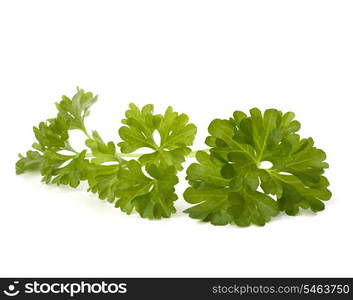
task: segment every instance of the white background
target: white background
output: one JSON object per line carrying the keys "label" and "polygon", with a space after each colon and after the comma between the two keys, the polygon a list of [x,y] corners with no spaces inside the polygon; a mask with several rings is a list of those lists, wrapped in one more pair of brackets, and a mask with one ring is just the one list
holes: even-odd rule
{"label": "white background", "polygon": [[[0,1],[0,123],[1,127],[0,199],[0,276],[253,276],[353,276],[352,235],[353,217],[352,176],[353,16],[353,1],[249,1],[191,1],[101,1],[22,1]],[[202,149],[209,122],[215,117],[229,118],[234,110],[247,110],[254,106],[295,111],[301,124],[303,137],[314,136],[317,146],[327,151],[330,168],[328,172],[333,196],[325,211],[316,215],[304,212],[298,217],[278,216],[264,227],[239,228],[235,226],[217,227],[191,219],[181,211],[189,206],[181,199],[176,204],[178,211],[172,218],[160,221],[143,220],[135,214],[128,216],[86,191],[85,185],[77,189],[43,185],[38,175],[15,176],[17,153],[27,151],[33,141],[32,126],[45,119],[55,115],[54,101],[59,101],[62,94],[73,95],[76,85],[100,95],[88,121],[88,126],[99,131],[104,138],[119,141],[117,130],[129,102],[155,104],[156,111],[161,112],[170,104],[178,111],[187,113],[200,130],[194,148]],[[180,196],[187,185],[182,173],[177,190]],[[81,143],[77,134],[76,144]]]}

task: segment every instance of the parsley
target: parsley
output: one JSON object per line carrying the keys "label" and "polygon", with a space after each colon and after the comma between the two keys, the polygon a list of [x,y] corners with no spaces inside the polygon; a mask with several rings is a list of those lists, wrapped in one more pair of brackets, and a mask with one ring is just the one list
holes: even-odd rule
{"label": "parsley", "polygon": [[[96,131],[89,132],[85,125],[85,119],[90,113],[89,108],[97,101],[97,97],[79,88],[76,94],[71,98],[63,96],[61,101],[56,105],[58,112],[56,117],[41,123],[33,129],[37,141],[31,146],[35,149],[27,152],[26,156],[19,154],[20,158],[16,164],[16,173],[21,174],[29,170],[40,170],[43,182],[76,187],[83,181],[87,181],[89,186],[88,191],[98,194],[99,198],[115,204],[116,207],[129,214],[135,209],[143,218],[156,219],[167,217],[176,212],[174,201],[178,199],[175,190],[175,186],[178,182],[177,172],[183,169],[182,164],[191,152],[190,147],[196,134],[196,126],[188,122],[188,117],[184,114],[178,114],[169,106],[163,115],[153,113],[153,105],[146,105],[140,110],[136,105],[131,104],[119,132],[122,142],[118,144],[121,152],[117,151],[115,143],[111,142],[106,143]],[[86,137],[86,145],[88,149],[76,150],[70,145],[69,138],[71,130],[80,130]],[[152,148],[152,153],[141,155],[132,152],[144,147]],[[156,131],[162,137],[158,146],[153,136]],[[61,154],[64,150],[72,154]],[[130,157],[138,157],[138,159],[126,159]]]}
{"label": "parsley", "polygon": [[[315,148],[313,139],[301,139],[297,132],[300,128],[300,123],[294,119],[294,113],[290,112],[284,114],[276,109],[267,109],[263,115],[259,109],[255,108],[250,110],[249,116],[239,111],[234,112],[233,118],[226,120],[217,119],[211,122],[209,129],[210,136],[206,138],[206,143],[210,148],[210,154],[199,151],[196,156],[199,163],[191,164],[187,171],[187,178],[191,186],[184,192],[184,197],[187,202],[196,205],[186,210],[190,217],[210,222],[215,225],[236,224],[240,226],[248,226],[254,224],[262,226],[281,211],[285,211],[288,215],[297,215],[300,207],[304,209],[310,208],[314,212],[324,210],[324,201],[330,199],[331,194],[328,189],[329,181],[322,175],[329,164],[325,163],[326,156],[323,150]],[[264,161],[270,162],[273,166],[267,169],[261,167]]]}
{"label": "parsley", "polygon": [[[249,116],[242,112],[236,111],[230,120],[215,119],[209,126],[210,135],[205,140],[210,149],[195,152],[191,150],[197,129],[195,125],[190,123],[187,115],[175,112],[169,106],[164,114],[154,114],[152,105],[146,105],[140,109],[131,103],[122,121],[123,125],[119,130],[121,143],[105,142],[97,132],[86,130],[85,119],[89,115],[91,106],[97,101],[97,96],[78,88],[77,93],[71,98],[63,96],[60,102],[56,103],[57,115],[33,128],[36,141],[24,157],[20,154],[16,166],[16,173],[20,174],[32,170],[40,170],[43,182],[76,187],[84,181],[88,183],[88,191],[97,194],[100,199],[108,201],[127,214],[136,211],[144,218],[153,219],[167,218],[176,212],[174,204],[178,197],[175,192],[175,186],[179,181],[177,175],[182,169],[186,158],[196,156],[198,162],[190,165],[187,170],[187,178],[190,185],[183,194],[187,202],[194,205],[186,210],[190,217],[210,222],[215,225],[236,224],[240,226],[263,225],[282,210],[289,215],[297,215],[300,209],[310,209],[315,212],[325,209],[323,201],[330,199],[329,182],[323,175],[324,171],[328,166],[325,153],[315,147],[313,139],[303,139],[297,134],[300,125],[291,112],[285,113],[272,109],[267,110],[262,114],[257,108],[252,109]],[[70,134],[71,130],[79,130],[85,135],[87,148],[78,150],[73,148],[70,143]],[[149,147],[149,153],[139,154],[134,152]],[[270,162],[272,167],[264,168],[262,162]],[[154,137],[156,133],[161,137],[158,143]]]}
{"label": "parsley", "polygon": [[[195,125],[188,123],[188,115],[175,113],[172,108],[168,107],[164,115],[153,115],[153,105],[146,105],[140,111],[134,104],[130,104],[130,109],[126,113],[126,118],[121,121],[128,126],[119,128],[119,134],[123,141],[119,145],[123,153],[130,153],[136,150],[144,147],[151,148],[153,152],[141,156],[139,160],[142,165],[157,164],[165,167],[173,165],[178,170],[182,170],[182,164],[185,160],[185,157],[192,151],[188,146],[192,145],[197,130]],[[157,130],[161,138],[160,145],[156,144],[153,138],[153,133]]]}

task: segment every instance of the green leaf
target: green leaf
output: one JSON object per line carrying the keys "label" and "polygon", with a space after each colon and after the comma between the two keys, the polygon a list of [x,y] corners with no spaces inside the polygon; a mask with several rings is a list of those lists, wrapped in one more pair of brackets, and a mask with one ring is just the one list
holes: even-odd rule
{"label": "green leaf", "polygon": [[272,198],[263,193],[246,189],[241,189],[237,192],[234,192],[230,185],[231,180],[223,177],[221,173],[222,166],[219,160],[204,152],[200,151],[196,155],[198,162],[191,165],[187,170],[187,178],[191,186],[184,193],[184,197],[187,202],[196,205],[189,208],[185,211],[190,217],[210,222],[214,225],[236,224],[240,226],[248,226],[251,224],[262,226],[278,213],[278,205]]}
{"label": "green leaf", "polygon": [[25,171],[32,170],[39,170],[42,164],[43,160],[43,156],[37,151],[27,151],[26,156],[19,154],[19,159],[16,164],[16,174],[18,175],[24,173]]}
{"label": "green leaf", "polygon": [[[195,203],[195,198],[199,197],[201,204],[190,208],[186,211],[192,216],[219,225],[234,223],[240,226],[247,226],[251,224],[263,225],[280,210],[284,211],[289,215],[296,215],[300,208],[305,209],[309,208],[315,212],[325,208],[323,201],[331,199],[331,193],[328,189],[329,183],[323,174],[328,165],[325,161],[326,157],[325,152],[315,147],[313,138],[301,139],[297,132],[300,128],[300,123],[294,119],[295,115],[291,112],[284,113],[274,109],[269,109],[262,113],[258,108],[250,109],[250,115],[237,111],[233,113],[233,118],[226,120],[217,119],[211,122],[209,129],[210,136],[206,138],[206,143],[211,147],[208,162],[203,157],[200,163],[191,165],[187,171],[188,177],[191,187],[186,190],[185,197],[188,202]],[[202,175],[215,173],[220,174],[213,180],[197,179]],[[205,187],[215,186],[212,190],[212,198],[208,198]],[[261,163],[265,161],[271,162],[272,167],[264,170]],[[228,180],[228,186],[218,185],[222,178]],[[217,162],[217,166],[209,167],[211,162]],[[217,192],[217,198],[214,197],[214,188]],[[206,170],[205,165],[209,166]]]}
{"label": "green leaf", "polygon": [[[81,180],[85,180],[88,167],[90,163],[85,157],[87,151],[77,152],[71,146],[69,140],[69,130],[74,129],[80,129],[88,135],[84,125],[84,120],[89,114],[89,108],[97,99],[97,97],[93,97],[92,93],[87,93],[80,89],[77,92],[71,99],[65,96],[62,97],[62,101],[56,104],[58,111],[56,118],[51,118],[44,122],[40,122],[38,126],[33,128],[34,135],[37,141],[31,146],[37,151],[28,150],[26,158],[20,155],[20,159],[16,164],[16,173],[19,174],[31,169],[40,170],[42,175],[42,181],[46,183],[66,184],[76,188]],[[116,147],[110,143],[107,145],[103,144],[98,134],[94,134],[90,145],[94,150],[94,154],[96,154],[95,161],[101,161],[112,153],[112,149]],[[62,154],[62,151],[69,151],[73,155]],[[103,154],[106,155],[103,159]]]}
{"label": "green leaf", "polygon": [[40,170],[42,176],[42,182],[44,182],[48,184],[52,182],[52,179],[55,174],[56,173],[58,168],[76,157],[76,155],[67,155],[61,154],[51,150],[45,150],[43,154],[43,159]]}
{"label": "green leaf", "polygon": [[56,118],[49,119],[45,122],[41,122],[38,126],[33,128],[34,133],[38,143],[36,143],[32,146],[36,149],[43,152],[47,149],[54,149],[58,150],[66,148],[68,142],[69,136],[68,132],[69,128],[68,125],[62,117],[59,116]]}
{"label": "green leaf", "polygon": [[[140,157],[140,161],[142,165],[160,165],[163,167],[173,166],[178,170],[182,170],[182,164],[185,160],[185,156],[191,152],[190,146],[192,145],[197,130],[195,125],[188,123],[189,119],[185,114],[179,114],[173,111],[172,107],[168,107],[164,115],[153,114],[153,105],[146,105],[140,111],[136,105],[130,103],[130,108],[126,113],[126,117],[122,122],[127,125],[120,128],[119,135],[123,141],[118,144],[123,153],[131,153],[142,148],[149,148],[153,150],[151,153],[145,154]],[[155,133],[160,134],[160,141],[158,145],[154,138]]]}
{"label": "green leaf", "polygon": [[331,198],[331,193],[328,189],[328,181],[325,177],[321,176],[319,182],[314,185],[309,186],[304,184],[299,178],[293,175],[288,175],[278,174],[274,173],[273,175],[282,185],[282,189],[283,191],[281,196],[278,200],[279,207],[289,215],[296,215],[301,207],[302,209],[310,208],[314,212],[320,211],[324,210],[325,206],[323,202]]}
{"label": "green leaf", "polygon": [[261,192],[255,191],[249,191],[245,190],[240,193],[231,193],[230,197],[230,201],[232,205],[229,210],[234,218],[234,223],[240,226],[248,226],[254,224],[259,226],[263,226],[278,214],[278,205],[276,201],[269,196]]}
{"label": "green leaf", "polygon": [[201,186],[201,187],[205,186],[210,187],[208,186],[223,187],[229,185],[229,180],[222,177],[221,172],[220,173],[222,164],[216,159],[212,160],[209,154],[199,150],[196,154],[196,158],[199,163],[195,163],[191,164],[187,170],[187,175],[186,180],[187,178],[192,186]]}
{"label": "green leaf", "polygon": [[89,169],[89,162],[86,158],[86,150],[84,150],[70,161],[67,165],[59,168],[55,168],[51,170],[50,176],[54,178],[51,179],[51,183],[54,183],[58,185],[69,185],[75,189],[80,183],[80,181],[87,179],[87,172]]}
{"label": "green leaf", "polygon": [[99,198],[103,200],[105,199],[109,202],[114,202],[118,198],[119,194],[118,190],[120,183],[121,177],[121,173],[120,171],[121,167],[118,163],[117,165],[95,165],[91,166],[90,170],[90,174],[88,176],[89,189],[87,190],[99,195]]}
{"label": "green leaf", "polygon": [[[243,113],[241,118],[228,120],[233,126],[233,141],[222,139],[222,147],[214,146],[210,152],[223,158],[226,156],[225,162],[229,163],[234,167],[233,187],[239,187],[244,186],[254,191],[258,189],[259,184],[265,193],[275,195],[280,204],[280,209],[291,215],[297,214],[300,208],[310,208],[314,211],[322,210],[324,206],[323,201],[328,200],[331,194],[327,188],[329,184],[323,174],[328,165],[325,161],[326,156],[323,150],[315,148],[313,138],[301,139],[297,132],[300,128],[300,123],[294,119],[295,115],[291,112],[283,113],[274,109],[268,109],[263,114],[257,108],[250,110],[250,116],[245,117]],[[261,161],[270,161],[274,166],[269,170],[261,169]],[[290,187],[284,180],[283,174],[291,174]],[[303,195],[304,190],[311,189],[310,198]],[[293,190],[296,181],[295,196]],[[215,131],[209,130],[212,135]]]}
{"label": "green leaf", "polygon": [[143,171],[140,163],[134,160],[127,161],[127,168],[121,170],[121,180],[118,193],[119,193],[120,198],[116,203],[116,207],[120,207],[121,210],[129,214],[135,209],[139,213],[141,217],[145,218],[154,219],[167,218],[176,211],[173,203],[177,198],[174,187],[178,183],[175,168],[171,166],[166,168],[157,167],[156,165],[149,165],[146,169],[148,175],[145,175]]}
{"label": "green leaf", "polygon": [[129,104],[130,109],[126,111],[126,118],[121,121],[128,126],[122,126],[119,130],[119,134],[123,142],[118,144],[121,149],[122,153],[129,153],[133,152],[138,149],[146,147],[156,150],[159,149],[153,138],[153,132],[157,129],[162,118],[160,115],[153,115],[153,105],[145,105],[140,111],[138,107],[133,104]]}
{"label": "green leaf", "polygon": [[93,163],[98,164],[109,162],[119,161],[119,158],[117,157],[115,145],[113,142],[109,142],[106,144],[99,135],[97,131],[93,131],[92,136],[92,138],[86,140],[86,144],[91,150],[94,157],[92,160]]}
{"label": "green leaf", "polygon": [[85,92],[84,90],[78,88],[76,93],[71,100],[68,96],[63,96],[61,101],[55,104],[59,112],[60,117],[62,117],[69,125],[71,129],[78,129],[86,132],[84,123],[84,119],[90,114],[89,108],[97,101],[97,96],[93,96],[93,94],[89,92]]}

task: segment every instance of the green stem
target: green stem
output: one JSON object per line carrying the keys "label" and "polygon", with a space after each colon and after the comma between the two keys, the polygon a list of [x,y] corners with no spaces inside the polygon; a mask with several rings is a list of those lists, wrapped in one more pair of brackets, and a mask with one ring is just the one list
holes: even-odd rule
{"label": "green stem", "polygon": [[[133,153],[117,153],[115,154],[119,157],[123,157],[138,158],[145,154]],[[205,149],[201,150],[197,150],[190,152],[190,154],[185,157],[188,158],[193,158],[195,157],[197,152],[199,151],[203,151],[208,153],[209,151],[209,149]],[[86,157],[94,157],[94,155],[90,153],[88,153],[87,152]]]}
{"label": "green stem", "polygon": [[140,157],[144,154],[139,154],[123,153],[117,153],[118,156],[124,157],[128,157],[135,158],[133,157],[138,158]]}
{"label": "green stem", "polygon": [[201,150],[197,150],[190,152],[190,154],[185,157],[189,158],[193,158],[195,157],[197,152],[202,151],[207,152],[205,153],[209,153],[209,149],[205,149]]}
{"label": "green stem", "polygon": [[84,120],[82,120],[81,125],[80,124],[79,128],[85,135],[88,139],[92,139],[92,137],[88,132],[85,125]]}
{"label": "green stem", "polygon": [[87,128],[83,128],[82,131],[88,139],[92,139],[92,138],[86,129]]}

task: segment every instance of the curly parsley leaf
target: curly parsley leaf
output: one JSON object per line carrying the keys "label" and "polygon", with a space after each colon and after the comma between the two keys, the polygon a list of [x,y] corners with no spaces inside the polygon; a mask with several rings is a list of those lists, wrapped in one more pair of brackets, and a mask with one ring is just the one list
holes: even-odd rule
{"label": "curly parsley leaf", "polygon": [[119,196],[118,189],[120,184],[121,176],[121,167],[118,163],[114,165],[95,165],[90,169],[90,173],[88,177],[89,189],[87,190],[93,193],[97,193],[100,199],[105,200],[111,203],[115,201]]}
{"label": "curly parsley leaf", "polygon": [[91,93],[78,88],[76,93],[71,99],[67,96],[63,96],[61,101],[55,104],[59,112],[60,117],[62,117],[69,126],[70,129],[78,129],[87,132],[85,127],[84,120],[90,113],[89,109],[97,100],[97,96],[95,96]]}
{"label": "curly parsley leaf", "polygon": [[39,151],[35,151],[29,150],[31,151],[27,151],[26,156],[19,154],[19,159],[16,164],[16,174],[18,175],[30,170],[38,170],[42,164],[43,160],[43,155],[38,152]]}
{"label": "curly parsley leaf", "polygon": [[78,155],[72,158],[70,162],[67,165],[56,168],[52,171],[51,175],[53,178],[50,183],[54,183],[58,185],[68,185],[75,188],[79,185],[81,181],[87,179],[87,172],[89,169],[89,162],[86,158],[86,149]]}
{"label": "curly parsley leaf", "polygon": [[173,202],[178,198],[175,192],[174,186],[178,183],[178,179],[176,175],[175,169],[172,165],[164,169],[153,164],[146,167],[147,175],[144,174],[141,164],[135,160],[131,160],[126,163],[127,168],[121,170],[121,182],[119,186],[119,199],[116,203],[116,207],[120,207],[121,210],[129,214],[135,209],[139,213],[141,217],[152,219],[168,218],[171,214],[176,212]]}
{"label": "curly parsley leaf", "polygon": [[119,161],[119,159],[116,152],[115,144],[111,141],[107,143],[104,142],[96,130],[92,132],[92,137],[86,140],[86,146],[90,148],[92,153],[93,159],[92,157],[92,162],[96,164],[101,164],[106,162],[110,162]]}
{"label": "curly parsley leaf", "polygon": [[199,163],[191,164],[187,171],[187,178],[191,185],[184,193],[184,197],[188,203],[197,204],[186,210],[190,217],[210,222],[214,225],[236,224],[239,226],[247,226],[254,224],[262,226],[278,213],[278,205],[272,198],[263,193],[246,189],[235,191],[230,187],[230,180],[223,177],[221,173],[222,163],[216,159],[212,160],[210,155],[204,152],[200,151],[195,155]]}
{"label": "curly parsley leaf", "polygon": [[[226,120],[217,119],[211,122],[209,129],[210,136],[205,141],[211,147],[208,165],[209,167],[208,174],[212,174],[210,164],[217,162],[217,178],[208,182],[203,178],[198,179],[194,172],[196,168],[204,168],[205,158],[198,164],[191,165],[187,171],[189,181],[192,187],[186,190],[184,195],[187,202],[195,203],[195,195],[205,193],[204,198],[198,197],[200,204],[186,210],[191,216],[220,225],[234,223],[244,227],[252,224],[263,225],[270,220],[270,216],[275,216],[279,210],[284,211],[289,215],[296,215],[301,207],[305,209],[309,208],[315,212],[325,208],[323,201],[330,200],[331,193],[328,189],[329,181],[322,175],[327,167],[325,151],[315,148],[313,139],[301,139],[297,132],[300,128],[300,123],[294,119],[294,113],[290,112],[284,114],[276,109],[267,109],[263,115],[259,109],[255,108],[250,111],[249,117],[244,112],[235,111],[232,119]],[[217,186],[217,196],[222,190],[222,201],[208,199],[204,187]],[[223,187],[216,184],[222,178],[228,180],[228,184]],[[262,162],[271,162],[272,167],[266,169],[262,168]],[[204,207],[209,207],[205,212]]]}
{"label": "curly parsley leaf", "polygon": [[43,152],[47,149],[58,150],[62,150],[70,147],[68,142],[69,136],[68,129],[69,131],[69,125],[59,114],[58,117],[49,119],[47,121],[39,123],[38,127],[33,127],[33,131],[36,138],[37,142],[32,145],[34,148],[42,152]]}
{"label": "curly parsley leaf", "polygon": [[[140,110],[135,104],[130,104],[130,108],[126,113],[126,118],[121,121],[126,125],[119,129],[119,135],[123,141],[118,144],[123,153],[131,153],[142,148],[149,148],[154,151],[147,154],[143,154],[139,159],[142,165],[148,165],[152,164],[164,167],[173,166],[178,170],[182,170],[182,164],[185,160],[185,156],[191,152],[190,146],[192,145],[197,130],[194,124],[188,123],[189,119],[187,115],[174,112],[169,106],[163,115],[157,114],[153,114],[153,105],[146,105]],[[160,142],[158,145],[153,136],[157,132],[160,136]]]}
{"label": "curly parsley leaf", "polygon": [[[32,146],[36,151],[29,150],[26,157],[19,155],[20,159],[16,164],[16,173],[20,174],[28,170],[40,170],[43,182],[69,185],[73,187],[77,187],[81,180],[85,180],[89,161],[85,158],[86,151],[77,152],[71,146],[69,140],[69,130],[74,129],[79,129],[87,134],[84,124],[84,119],[89,113],[89,107],[96,101],[97,97],[93,97],[92,93],[87,93],[79,88],[77,92],[73,97],[72,100],[64,95],[61,102],[57,103],[58,113],[56,118],[50,118],[44,122],[40,122],[38,126],[32,128],[37,141]],[[63,151],[74,153],[72,155],[62,154]]]}

